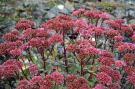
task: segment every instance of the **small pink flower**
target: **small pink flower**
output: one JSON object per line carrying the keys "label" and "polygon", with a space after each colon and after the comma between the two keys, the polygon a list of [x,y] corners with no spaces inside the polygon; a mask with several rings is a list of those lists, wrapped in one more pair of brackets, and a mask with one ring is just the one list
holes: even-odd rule
{"label": "small pink flower", "polygon": [[102,65],[111,66],[115,63],[114,60],[114,58],[106,57],[101,57],[98,59],[99,61]]}
{"label": "small pink flower", "polygon": [[112,17],[111,16],[111,15],[105,12],[100,14],[100,18],[102,18],[103,20],[107,20]]}
{"label": "small pink flower", "polygon": [[17,36],[21,35],[20,34],[20,32],[18,30],[14,29],[10,32],[13,34]]}
{"label": "small pink flower", "polygon": [[109,66],[101,65],[99,69],[100,72],[105,72],[103,73],[112,74],[110,73],[114,70]]}
{"label": "small pink flower", "polygon": [[61,35],[57,34],[54,35],[49,38],[49,44],[52,45],[56,43],[63,43],[63,40]]}
{"label": "small pink flower", "polygon": [[53,77],[50,75],[46,75],[45,78],[45,80],[49,81],[53,81]]}
{"label": "small pink flower", "polygon": [[116,60],[115,63],[116,68],[123,68],[121,67],[126,66],[126,63],[125,62],[120,60]]}
{"label": "small pink flower", "polygon": [[21,69],[23,65],[22,62],[18,61],[15,60],[15,59],[12,59],[8,60],[2,64],[3,66],[4,71],[3,72],[4,75],[3,75],[5,78],[14,77],[16,73],[18,73]]}
{"label": "small pink flower", "polygon": [[76,78],[77,80],[77,76],[75,75],[68,75],[66,79],[67,83],[72,83]]}
{"label": "small pink flower", "polygon": [[0,55],[6,54],[7,46],[7,44],[5,43],[1,43],[0,46]]}
{"label": "small pink flower", "polygon": [[28,28],[24,31],[23,32],[22,38],[25,39],[29,39],[35,36],[36,32],[35,30],[31,28]]}
{"label": "small pink flower", "polygon": [[100,84],[98,84],[92,89],[106,89],[104,85]]}
{"label": "small pink flower", "polygon": [[112,74],[108,74],[112,77],[113,81],[120,81],[122,77],[119,71],[115,70],[114,70],[110,73]]}
{"label": "small pink flower", "polygon": [[101,50],[100,53],[101,57],[108,57],[113,58],[114,56],[115,55],[111,52],[105,50]]}
{"label": "small pink flower", "polygon": [[23,45],[23,41],[19,40],[15,41],[15,46],[18,47],[22,46]]}
{"label": "small pink flower", "polygon": [[76,48],[75,44],[69,44],[67,48],[66,49],[70,52],[75,52]]}
{"label": "small pink flower", "polygon": [[34,47],[36,47],[37,48],[42,46],[42,42],[40,38],[36,37],[38,38],[33,38],[28,42],[29,46]]}
{"label": "small pink flower", "polygon": [[31,75],[33,76],[38,75],[39,72],[38,67],[36,64],[30,64],[29,69]]}
{"label": "small pink flower", "polygon": [[38,37],[47,37],[49,35],[47,31],[48,30],[46,30],[43,28],[39,28],[36,30],[35,31],[36,34],[34,34]]}
{"label": "small pink flower", "polygon": [[3,34],[3,39],[6,41],[16,41],[18,39],[17,35],[14,34],[10,32],[11,33],[8,33],[4,35]]}
{"label": "small pink flower", "polygon": [[128,76],[127,80],[132,84],[135,85],[135,74]]}
{"label": "small pink flower", "polygon": [[0,65],[0,79],[4,78],[3,77],[4,70],[4,66],[2,65]]}
{"label": "small pink flower", "polygon": [[27,44],[24,44],[18,48],[22,49],[20,50],[26,50],[31,47],[26,43]]}
{"label": "small pink flower", "polygon": [[42,84],[41,84],[39,89],[52,89],[52,88],[54,85],[52,81],[44,80]]}
{"label": "small pink flower", "polygon": [[132,75],[135,74],[135,67],[131,66],[126,66],[125,65],[124,70],[128,75]]}
{"label": "small pink flower", "polygon": [[84,28],[88,27],[87,21],[86,21],[82,19],[77,19],[74,23],[74,25],[75,27]]}
{"label": "small pink flower", "polygon": [[121,87],[119,83],[115,82],[116,83],[113,83],[107,87],[110,89],[121,89]]}
{"label": "small pink flower", "polygon": [[97,74],[97,79],[98,79],[100,83],[109,85],[112,84],[112,78],[107,74],[103,72]]}
{"label": "small pink flower", "polygon": [[118,35],[119,35],[119,31],[118,30],[108,29],[105,33],[106,36],[108,36],[106,37],[110,39]]}
{"label": "small pink flower", "polygon": [[124,44],[119,46],[118,45],[118,50],[119,52],[123,52],[127,50],[127,48]]}
{"label": "small pink flower", "polygon": [[16,56],[21,56],[22,54],[22,50],[18,48],[16,48],[12,50],[11,49],[10,54],[15,57]]}
{"label": "small pink flower", "polygon": [[88,82],[85,78],[81,77],[77,79],[76,84],[78,84],[80,86],[79,89],[89,89],[89,87]]}
{"label": "small pink flower", "polygon": [[43,83],[43,79],[42,76],[36,76],[32,77],[32,79],[30,80],[30,84],[33,88],[34,86],[37,87]]}
{"label": "small pink flower", "polygon": [[18,85],[17,88],[18,89],[30,89],[30,84],[28,80],[24,79],[25,80],[20,80]]}
{"label": "small pink flower", "polygon": [[78,16],[84,13],[85,9],[81,8],[79,9],[72,12],[74,13],[71,13],[75,16]]}
{"label": "small pink flower", "polygon": [[135,42],[135,33],[132,37],[132,41]]}
{"label": "small pink flower", "polygon": [[[72,78],[73,76],[73,81],[67,83],[67,85],[68,89],[90,89],[89,86],[88,82],[85,78],[81,77],[82,78],[76,78],[74,79],[73,75]],[[71,76],[70,75],[70,77],[71,77]]]}
{"label": "small pink flower", "polygon": [[103,28],[95,27],[97,28],[93,28],[95,29],[93,30],[95,34],[95,36],[100,36],[104,33],[104,29]]}
{"label": "small pink flower", "polygon": [[53,72],[51,75],[53,79],[56,83],[57,84],[62,84],[64,81],[64,76],[58,72]]}
{"label": "small pink flower", "polygon": [[29,20],[21,19],[16,25],[16,29],[19,30],[27,30],[25,29],[30,28],[34,26],[35,24],[33,21]]}
{"label": "small pink flower", "polygon": [[124,37],[119,35],[120,36],[115,36],[114,39],[116,42],[119,42],[124,40]]}

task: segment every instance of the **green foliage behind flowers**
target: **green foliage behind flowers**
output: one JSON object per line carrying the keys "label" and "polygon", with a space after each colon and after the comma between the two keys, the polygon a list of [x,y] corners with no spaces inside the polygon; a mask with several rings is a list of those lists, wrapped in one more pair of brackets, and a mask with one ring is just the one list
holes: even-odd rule
{"label": "green foliage behind flowers", "polygon": [[115,3],[106,2],[102,2],[97,5],[98,6],[102,8],[108,12],[112,12],[115,8],[116,10],[116,6],[117,7]]}

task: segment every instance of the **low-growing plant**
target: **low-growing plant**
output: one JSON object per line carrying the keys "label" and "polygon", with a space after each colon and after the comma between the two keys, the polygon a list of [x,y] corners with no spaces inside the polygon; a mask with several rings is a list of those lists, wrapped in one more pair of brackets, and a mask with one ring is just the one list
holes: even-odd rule
{"label": "low-growing plant", "polygon": [[135,81],[135,32],[134,34],[135,29],[135,25],[133,24],[126,25],[122,19],[118,20],[119,19],[113,20],[111,19],[111,15],[105,12],[94,10],[87,10],[82,8],[77,10],[76,10],[70,15],[63,14],[58,16],[43,23],[42,23],[40,27],[36,27],[36,23],[31,20],[22,19],[17,23],[15,27],[11,32],[4,34],[2,38],[5,42],[0,44],[0,55],[4,56],[8,56],[9,59],[0,65],[0,79],[6,84],[8,79],[8,84],[12,87],[12,81],[14,81],[17,83],[16,88],[19,89],[134,89]]}

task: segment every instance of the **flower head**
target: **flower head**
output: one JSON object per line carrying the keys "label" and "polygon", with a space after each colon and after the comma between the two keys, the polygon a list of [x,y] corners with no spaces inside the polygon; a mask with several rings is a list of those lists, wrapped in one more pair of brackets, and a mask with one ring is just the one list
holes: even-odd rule
{"label": "flower head", "polygon": [[120,60],[116,60],[115,63],[116,68],[121,68],[127,65],[126,64],[124,61]]}
{"label": "flower head", "polygon": [[29,69],[31,75],[33,76],[38,74],[39,73],[38,66],[35,64],[30,64]]}
{"label": "flower head", "polygon": [[97,84],[93,89],[105,89],[105,86],[101,84]]}
{"label": "flower head", "polygon": [[97,78],[101,84],[105,84],[108,85],[112,84],[112,78],[107,74],[103,72],[97,74]]}
{"label": "flower head", "polygon": [[[68,89],[89,89],[88,81],[86,79],[82,77],[80,78],[76,78],[74,77],[72,82],[69,82],[67,85]],[[72,77],[73,77],[73,76],[72,75]]]}
{"label": "flower head", "polygon": [[18,48],[16,48],[12,50],[11,49],[10,54],[15,57],[17,56],[21,56],[22,54],[22,50]]}
{"label": "flower head", "polygon": [[82,15],[85,11],[85,9],[81,8],[80,9],[73,11],[72,15],[77,16],[78,16]]}
{"label": "flower head", "polygon": [[19,30],[27,30],[25,29],[30,28],[34,26],[35,24],[33,21],[29,20],[21,19],[16,25],[16,29]]}
{"label": "flower head", "polygon": [[135,74],[128,76],[127,80],[132,84],[135,85]]}
{"label": "flower head", "polygon": [[64,76],[58,72],[56,71],[57,72],[53,72],[51,75],[53,79],[56,83],[57,84],[62,84],[64,81]]}
{"label": "flower head", "polygon": [[18,61],[15,60],[15,59],[12,59],[8,60],[2,64],[3,66],[4,71],[3,72],[4,75],[2,75],[6,78],[14,77],[16,74],[17,73],[19,72],[23,65],[22,62]]}
{"label": "flower head", "polygon": [[30,89],[30,84],[28,80],[24,79],[22,80],[20,80],[18,85],[17,88],[18,89]]}
{"label": "flower head", "polygon": [[111,66],[115,63],[114,58],[106,57],[101,57],[100,56],[99,61],[102,65]]}
{"label": "flower head", "polygon": [[6,41],[16,41],[18,39],[17,35],[14,34],[10,32],[11,33],[5,33],[7,34],[3,35],[3,39]]}

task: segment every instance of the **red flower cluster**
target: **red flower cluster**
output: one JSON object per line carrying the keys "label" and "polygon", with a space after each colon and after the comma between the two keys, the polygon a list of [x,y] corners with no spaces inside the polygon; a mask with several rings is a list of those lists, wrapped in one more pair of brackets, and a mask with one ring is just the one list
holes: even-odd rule
{"label": "red flower cluster", "polygon": [[117,27],[117,29],[121,29],[122,24],[126,21],[123,20],[122,19],[118,20],[107,20],[106,23],[108,24],[112,27],[116,29]]}
{"label": "red flower cluster", "polygon": [[114,37],[119,35],[119,32],[117,30],[109,29],[105,32],[105,36],[106,35],[108,39],[114,38]]}
{"label": "red flower cluster", "polygon": [[35,64],[30,64],[29,69],[30,74],[33,76],[38,75],[39,71],[38,66]]}
{"label": "red flower cluster", "polygon": [[131,84],[135,85],[135,75],[134,74],[130,76],[128,76],[128,80]]}
{"label": "red flower cluster", "polygon": [[6,79],[11,78],[17,76],[17,75],[20,71],[21,70],[23,65],[22,62],[18,61],[15,60],[15,59],[12,59],[8,60],[1,65],[0,64],[1,70],[0,75],[0,79]]}
{"label": "red flower cluster", "polygon": [[119,68],[117,69],[122,68],[127,65],[126,64],[124,61],[120,60],[116,60],[115,63],[116,68]]}
{"label": "red flower cluster", "polygon": [[135,44],[129,43],[125,43],[123,44],[118,46],[118,50],[120,53],[124,52],[128,52],[126,53],[130,52],[134,52],[135,50]]}
{"label": "red flower cluster", "polygon": [[49,38],[49,44],[52,45],[56,43],[63,43],[63,37],[60,35],[56,34],[52,36]]}
{"label": "red flower cluster", "polygon": [[[31,80],[25,80],[25,79],[20,81],[17,87],[17,89],[28,89],[26,88],[31,89],[51,89],[57,85],[60,85],[64,83],[64,76],[58,72],[53,72],[52,74],[44,76],[46,77],[44,78],[41,76],[33,76]],[[67,79],[67,83],[68,89],[79,89],[77,88],[82,89],[89,89],[88,82],[83,78],[77,78],[77,77],[73,75],[69,75],[68,77],[67,75],[66,81]],[[76,84],[80,84],[78,85],[76,87]]]}
{"label": "red flower cluster", "polygon": [[105,89],[106,87],[105,86],[101,84],[97,84],[93,89]]}
{"label": "red flower cluster", "polygon": [[72,12],[74,13],[71,13],[75,16],[79,16],[82,15],[85,11],[85,9],[81,8],[79,9]]}
{"label": "red flower cluster", "polygon": [[132,41],[135,42],[135,33],[132,37]]}
{"label": "red flower cluster", "polygon": [[114,59],[109,57],[102,57],[98,59],[99,61],[102,65],[111,66],[115,63]]}
{"label": "red flower cluster", "polygon": [[109,85],[112,84],[112,78],[107,74],[103,72],[97,74],[97,78],[99,81],[101,83],[105,85]]}
{"label": "red flower cluster", "polygon": [[59,16],[53,19],[54,20],[50,20],[47,22],[42,24],[42,27],[46,29],[52,29],[56,31],[57,32],[61,31],[60,32],[63,30],[65,32],[72,29],[72,28],[74,24],[73,25],[74,22],[70,16],[64,15],[60,15],[62,16]]}
{"label": "red flower cluster", "polygon": [[69,75],[66,80],[67,80],[67,85],[68,89],[89,89],[88,81],[82,77],[80,78],[78,78],[74,75]]}
{"label": "red flower cluster", "polygon": [[14,48],[16,49],[11,50],[10,53],[12,56],[16,57],[17,56],[21,56],[22,54],[22,50],[20,49]]}
{"label": "red flower cluster", "polygon": [[4,40],[9,41],[13,41],[17,40],[17,35],[16,35],[12,33],[8,33],[4,35],[3,38]]}
{"label": "red flower cluster", "polygon": [[25,29],[30,28],[34,26],[35,24],[33,21],[29,20],[21,19],[16,25],[16,29],[19,30],[27,30]]}
{"label": "red flower cluster", "polygon": [[106,20],[110,18],[111,16],[107,13],[102,12],[98,11],[92,11],[86,10],[84,14],[84,16],[87,16],[88,18],[95,19],[99,19],[102,18],[100,19]]}

